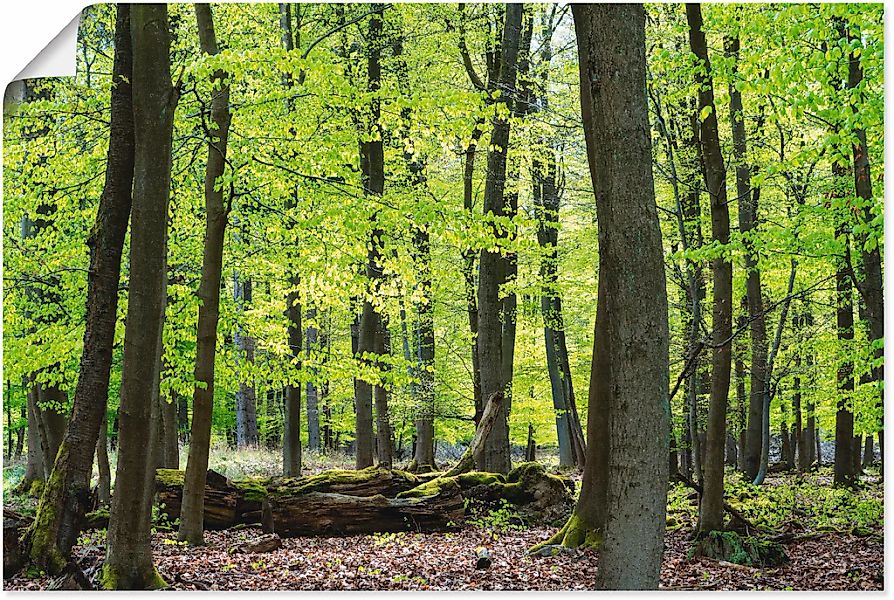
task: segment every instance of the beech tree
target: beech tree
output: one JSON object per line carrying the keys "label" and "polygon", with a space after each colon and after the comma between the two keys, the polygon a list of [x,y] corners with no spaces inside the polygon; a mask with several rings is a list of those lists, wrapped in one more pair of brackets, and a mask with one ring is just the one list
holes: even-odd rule
{"label": "beech tree", "polygon": [[125,333],[119,418],[119,449],[108,531],[107,552],[101,575],[102,586],[107,589],[155,589],[165,584],[153,566],[150,539],[152,494],[154,489],[154,466],[150,449],[157,421],[152,401],[152,391],[160,375],[156,361],[146,359],[158,355],[166,298],[167,232],[171,169],[172,130],[178,94],[171,81],[170,64],[170,38],[167,5],[132,5],[130,15],[133,47],[134,185],[130,243],[130,286]]}
{"label": "beech tree", "polygon": [[132,57],[129,4],[117,5],[115,29],[115,49],[112,81],[108,154],[104,189],[98,205],[95,226],[87,244],[90,248],[91,262],[86,300],[87,312],[83,351],[71,417],[51,474],[43,492],[32,529],[30,555],[32,561],[54,574],[62,570],[79,533],[81,520],[90,507],[90,479],[94,449],[99,441],[105,449],[105,430],[100,440],[101,425],[105,424],[114,337],[117,318],[118,288],[124,240],[130,215],[134,169],[134,122],[131,89]]}
{"label": "beech tree", "polygon": [[[212,76],[212,92],[209,115],[211,123],[205,126],[208,137],[208,155],[205,172],[205,235],[202,274],[198,295],[201,301],[197,329],[195,376],[196,383],[194,392],[189,451],[185,477],[183,506],[179,534],[181,540],[194,544],[203,544],[203,524],[204,492],[211,435],[211,420],[214,395],[215,357],[216,349],[224,239],[232,197],[224,198],[226,187],[222,179],[226,166],[227,144],[231,117],[229,109],[229,87],[226,73],[217,69]],[[195,11],[202,52],[210,56],[217,54],[218,50],[211,7],[207,4],[195,4]]]}

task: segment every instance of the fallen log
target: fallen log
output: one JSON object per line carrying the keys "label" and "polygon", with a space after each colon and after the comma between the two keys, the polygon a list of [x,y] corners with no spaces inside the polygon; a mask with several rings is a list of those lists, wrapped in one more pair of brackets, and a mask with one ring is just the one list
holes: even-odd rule
{"label": "fallen log", "polygon": [[[303,478],[262,478],[229,481],[219,476],[209,478],[206,485],[205,510],[206,528],[225,528],[259,522],[266,532],[274,532],[282,536],[363,533],[406,530],[431,531],[445,530],[460,522],[465,513],[466,500],[474,501],[472,505],[488,508],[506,501],[516,506],[525,520],[532,522],[552,521],[572,507],[573,483],[570,479],[550,474],[538,463],[522,463],[507,476],[494,473],[469,472],[451,477],[420,477],[401,471],[370,468],[359,471],[334,470]],[[179,517],[183,475],[182,471],[158,470],[156,484],[162,512],[172,521]]]}
{"label": "fallen log", "polygon": [[452,528],[460,522],[464,514],[464,503],[458,484],[442,486],[437,492],[422,496],[390,499],[382,495],[363,497],[336,493],[320,492],[271,494],[265,507],[264,529],[285,536],[347,534],[410,531],[439,531]]}
{"label": "fallen log", "polygon": [[[204,511],[205,529],[225,529],[238,524],[262,523],[262,507],[269,494],[276,493],[294,495],[313,492],[334,493],[363,497],[378,495],[393,496],[417,486],[420,480],[413,475],[403,471],[371,467],[361,470],[330,470],[313,476],[297,478],[248,478],[240,480],[230,480],[209,469],[205,488]],[[184,474],[183,470],[157,469],[156,474],[156,501],[164,515],[171,521],[179,517],[181,508]]]}

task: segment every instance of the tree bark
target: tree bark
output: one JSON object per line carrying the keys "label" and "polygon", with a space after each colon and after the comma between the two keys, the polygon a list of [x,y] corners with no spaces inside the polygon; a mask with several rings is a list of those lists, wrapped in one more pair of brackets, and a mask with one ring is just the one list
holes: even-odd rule
{"label": "tree bark", "polygon": [[[306,383],[306,405],[308,429],[308,450],[319,452],[320,444],[319,401],[317,383],[313,378]],[[316,352],[318,345],[318,330],[314,323],[317,316],[316,308],[308,308],[307,313],[307,322],[305,330],[305,360],[310,363],[312,352]]]}
{"label": "tree bark", "polygon": [[[184,504],[178,539],[197,545],[203,544],[202,506],[204,485],[209,459],[215,378],[215,362],[223,256],[223,246],[230,205],[224,201],[223,190],[216,184],[225,171],[228,136],[231,117],[229,109],[229,86],[226,82],[227,74],[220,69],[212,75],[211,124],[207,130],[209,136],[204,188],[206,215],[202,275],[198,292],[201,303],[199,309],[195,372],[196,385],[193,394],[193,406],[189,449],[184,490]],[[196,4],[195,9],[201,49],[204,54],[217,55],[218,48],[210,4]]]}
{"label": "tree bark", "polygon": [[[253,336],[247,335],[238,328],[234,337],[241,362],[248,367],[243,372],[248,371],[249,375],[241,374],[239,378],[239,387],[236,394],[236,448],[256,447],[258,443],[258,431],[256,389],[254,379],[251,373],[255,359],[255,340]],[[252,302],[253,285],[250,277],[246,277],[240,281],[238,273],[234,273],[234,297],[239,311],[243,314]]]}
{"label": "tree bark", "polygon": [[[731,367],[732,310],[732,265],[728,258],[717,256],[712,261],[713,287],[712,344],[713,348],[711,397],[708,414],[703,486],[705,491],[701,498],[699,517],[699,532],[706,532],[723,529],[723,482],[724,448],[726,436],[726,417]],[[698,85],[699,113],[701,117],[701,139],[706,185],[710,198],[712,229],[712,239],[715,244],[725,245],[729,244],[729,211],[727,201],[724,159],[720,145],[711,68],[699,4],[686,3],[690,48],[701,64],[703,70],[696,73],[696,81]]]}
{"label": "tree bark", "polygon": [[[71,419],[61,442],[62,449],[49,464],[53,470],[38,506],[34,527],[38,535],[33,536],[30,550],[31,560],[53,574],[59,573],[67,561],[80,529],[80,521],[89,508],[93,450],[97,445],[101,425],[105,425],[106,409],[117,313],[118,287],[122,251],[130,213],[134,166],[134,131],[131,93],[132,61],[129,7],[121,4],[117,10],[111,100],[110,131],[105,184],[97,211],[96,222],[87,243],[90,250],[90,268],[88,276],[87,313],[83,348]],[[104,466],[100,460],[100,474]]]}
{"label": "tree bark", "polygon": [[135,147],[133,210],[131,222],[130,276],[128,309],[126,321],[119,416],[119,450],[116,475],[116,488],[111,507],[106,557],[101,576],[102,587],[114,589],[151,589],[165,585],[153,566],[150,540],[150,497],[154,475],[146,449],[151,446],[153,425],[152,391],[159,376],[158,364],[146,358],[156,356],[160,342],[166,297],[166,253],[173,119],[177,98],[170,76],[170,37],[166,5],[138,5],[131,6],[131,25],[133,45],[133,92]]}
{"label": "tree bark", "polygon": [[597,203],[599,240],[599,289],[588,424],[588,452],[580,500],[562,535],[562,544],[599,543],[604,535],[596,584],[601,589],[657,589],[664,537],[669,440],[668,329],[664,266],[651,166],[651,150],[645,82],[645,12],[642,5],[572,5],[580,59],[582,112],[590,170]]}
{"label": "tree bark", "polygon": [[[495,393],[504,394],[506,385],[504,367],[503,328],[501,321],[503,306],[499,293],[508,271],[507,259],[499,253],[484,248],[480,253],[477,303],[478,309],[478,348],[481,379],[481,396],[488,399]],[[504,192],[506,179],[507,156],[510,134],[510,124],[504,113],[495,108],[492,120],[492,131],[488,154],[483,210],[484,218],[503,217],[508,214]],[[509,108],[516,87],[517,65],[521,34],[523,8],[522,4],[507,4],[502,31],[499,78],[496,84],[499,94],[496,104],[502,104]],[[485,443],[485,449],[476,465],[481,470],[506,473],[512,468],[509,447],[508,416],[507,402],[502,402],[501,411]],[[492,231],[497,240],[505,239],[507,235],[492,225]]]}
{"label": "tree bark", "polygon": [[[384,150],[380,120],[380,102],[373,98],[368,107],[368,132],[362,132],[364,139],[368,134],[372,139],[361,141],[360,147],[364,194],[374,197],[382,196],[384,190]],[[374,455],[373,414],[373,383],[359,379],[355,388],[356,432],[356,443],[355,460],[356,468],[360,469],[373,465]],[[376,93],[381,88],[381,66],[380,62],[383,39],[383,5],[376,3],[370,17],[367,38],[367,92]],[[381,325],[382,316],[369,297],[364,299],[360,322],[357,353],[361,360],[378,362],[376,338]],[[377,222],[377,215],[371,216],[372,226],[369,237],[366,270],[366,274],[370,287],[370,296],[375,294],[378,281],[382,278],[380,250],[384,233]]]}
{"label": "tree bark", "polygon": [[766,327],[762,300],[761,279],[757,253],[754,249],[753,236],[758,223],[757,190],[752,190],[750,166],[747,162],[747,142],[741,94],[736,86],[737,66],[740,43],[738,36],[725,39],[725,51],[727,56],[733,59],[733,78],[729,85],[730,107],[730,118],[733,142],[733,154],[736,165],[736,188],[739,207],[739,227],[745,249],[746,294],[751,344],[751,388],[748,427],[746,437],[745,476],[751,480],[755,479],[760,466],[762,435],[762,404],[767,381],[766,367],[767,361]]}
{"label": "tree bark", "polygon": [[[836,314],[837,336],[840,344],[837,374],[838,390],[835,430],[834,485],[852,485],[856,479],[853,469],[854,416],[852,410],[852,395],[854,387],[853,365],[850,345],[854,338],[853,288],[848,270],[850,262],[850,242],[845,223],[840,223],[836,228],[836,237],[843,246],[843,256],[839,259],[835,275],[837,306]],[[843,167],[833,163],[833,173],[838,186],[845,173]]]}

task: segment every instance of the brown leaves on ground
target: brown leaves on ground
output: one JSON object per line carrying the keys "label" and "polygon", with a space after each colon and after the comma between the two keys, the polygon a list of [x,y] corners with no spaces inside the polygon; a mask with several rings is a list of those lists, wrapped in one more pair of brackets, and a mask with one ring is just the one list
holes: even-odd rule
{"label": "brown leaves on ground", "polygon": [[[553,530],[543,528],[495,533],[475,526],[452,533],[420,534],[413,533],[381,534],[345,537],[283,539],[283,548],[264,554],[229,554],[228,547],[259,537],[262,531],[252,528],[234,531],[205,532],[206,546],[193,548],[177,543],[175,533],[159,533],[153,537],[155,558],[159,571],[175,590],[592,590],[598,563],[597,553],[587,551],[544,557],[526,555],[528,547],[548,537]],[[883,588],[883,545],[879,537],[862,537],[833,533],[785,544],[792,563],[779,568],[757,569],[723,564],[705,559],[687,560],[688,536],[683,530],[667,533],[661,588],[674,589],[737,590],[879,590]],[[103,535],[96,532],[75,549],[76,557],[87,567],[98,564],[104,555]],[[5,589],[45,589],[46,580],[20,577],[5,581]],[[476,570],[476,552],[481,547],[489,548],[494,563],[488,570]]]}

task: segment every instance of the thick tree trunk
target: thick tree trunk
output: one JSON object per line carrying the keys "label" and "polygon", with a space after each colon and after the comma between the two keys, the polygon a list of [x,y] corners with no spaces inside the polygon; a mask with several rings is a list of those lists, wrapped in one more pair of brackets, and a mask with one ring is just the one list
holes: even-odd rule
{"label": "thick tree trunk", "polygon": [[[508,269],[507,259],[499,253],[484,248],[480,254],[477,303],[478,309],[478,349],[481,379],[481,396],[488,399],[495,393],[504,394],[506,385],[504,367],[503,328],[502,320],[503,304],[500,298],[500,287],[505,281]],[[510,137],[510,125],[505,112],[495,109],[492,121],[492,131],[487,160],[487,174],[485,185],[483,211],[485,218],[503,217],[508,214],[504,192],[507,166],[506,156]],[[523,6],[519,4],[507,4],[502,30],[499,76],[496,86],[500,94],[495,103],[509,107],[516,88],[517,66],[521,34]],[[501,402],[501,411],[485,443],[484,452],[476,463],[479,469],[492,472],[507,473],[511,467],[508,425],[508,402]],[[505,235],[492,228],[495,237],[505,239]]]}
{"label": "thick tree trunk", "polygon": [[[218,69],[212,76],[215,88],[212,92],[208,147],[204,186],[206,216],[202,274],[198,294],[201,301],[198,318],[195,373],[196,384],[193,394],[193,406],[183,510],[179,532],[179,538],[192,544],[203,544],[202,508],[204,483],[208,466],[215,381],[215,363],[223,255],[223,245],[230,204],[224,202],[223,189],[217,187],[217,181],[225,171],[228,136],[230,123],[229,98],[229,86],[226,82],[227,74]],[[218,48],[210,4],[196,4],[195,9],[201,49],[205,55],[217,55]]]}
{"label": "thick tree trunk", "polygon": [[862,463],[863,468],[873,465],[875,461],[874,456],[874,436],[870,434],[865,436],[865,443],[863,452]]}
{"label": "thick tree trunk", "polygon": [[[881,239],[870,239],[871,225],[875,217],[873,209],[874,202],[866,133],[865,129],[858,127],[853,131],[858,143],[853,145],[853,171],[856,194],[862,205],[862,211],[857,211],[863,227],[855,228],[855,242],[860,251],[862,269],[859,277],[855,278],[857,289],[865,305],[868,319],[870,342],[880,345],[874,351],[875,360],[884,360],[884,297],[882,263],[880,251]],[[858,88],[863,80],[863,72],[859,57],[852,52],[849,56],[849,66],[847,88],[851,90]],[[884,411],[884,368],[881,364],[872,370],[873,380],[878,384],[878,406],[882,415]],[[878,422],[880,444],[883,436],[883,417]],[[849,42],[859,37],[852,32],[848,32]],[[854,112],[858,116],[861,110],[855,105]],[[859,454],[859,449],[855,449],[855,454]]]}
{"label": "thick tree trunk", "polygon": [[131,23],[133,46],[133,91],[135,146],[133,213],[131,221],[130,277],[119,415],[119,446],[115,493],[112,498],[106,557],[101,576],[101,587],[115,589],[144,589],[161,587],[165,584],[153,566],[150,539],[150,504],[148,491],[153,484],[154,475],[146,449],[151,446],[153,422],[152,392],[159,376],[157,363],[146,358],[156,356],[160,344],[166,296],[166,253],[173,119],[177,98],[170,76],[170,37],[166,5],[138,5],[131,6]]}
{"label": "thick tree trunk", "polygon": [[[39,535],[33,535],[30,551],[31,560],[53,574],[59,573],[67,561],[80,529],[80,521],[90,507],[90,481],[93,454],[102,427],[101,443],[104,451],[106,409],[117,313],[118,286],[124,239],[129,220],[134,169],[134,131],[131,95],[132,60],[129,6],[122,5],[117,8],[113,73],[114,86],[111,95],[110,136],[105,184],[98,208],[96,222],[88,241],[91,258],[88,279],[86,327],[78,381],[75,392],[72,415],[58,456],[54,454],[55,465],[39,504],[34,526]],[[100,475],[108,466],[108,457],[99,451]]]}
{"label": "thick tree trunk", "polygon": [[[393,447],[392,430],[388,405],[388,385],[385,381],[374,387],[374,397],[376,413],[376,451],[378,466],[388,469],[392,467],[394,454]],[[390,355],[390,337],[387,322],[383,317],[379,319],[379,329],[376,333],[375,350],[380,357]],[[384,369],[384,364],[379,368]]]}
{"label": "thick tree trunk", "polygon": [[664,538],[669,437],[668,332],[664,266],[651,167],[651,151],[645,83],[645,12],[642,5],[572,5],[580,57],[582,113],[591,175],[597,203],[599,234],[599,289],[588,426],[588,453],[580,499],[573,515],[561,533],[563,544],[598,543],[604,534],[596,585],[602,589],[657,589]]}
{"label": "thick tree trunk", "polygon": [[[731,365],[732,309],[732,265],[728,258],[718,256],[712,260],[713,290],[712,341],[713,345],[711,397],[708,414],[703,488],[699,517],[699,532],[706,532],[723,529],[723,480],[724,448],[726,436],[726,417]],[[729,243],[730,225],[726,189],[724,160],[720,144],[711,70],[700,5],[686,4],[690,48],[704,68],[696,74],[696,82],[699,86],[699,114],[704,115],[701,124],[701,141],[705,167],[705,180],[710,199],[712,230],[712,239],[715,244],[725,245]]]}

